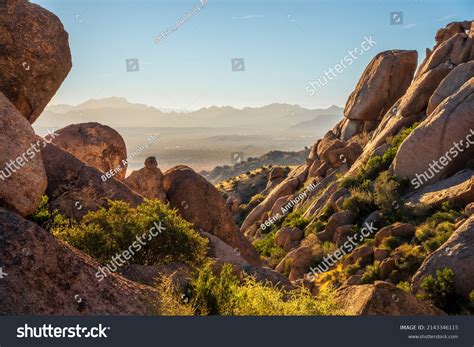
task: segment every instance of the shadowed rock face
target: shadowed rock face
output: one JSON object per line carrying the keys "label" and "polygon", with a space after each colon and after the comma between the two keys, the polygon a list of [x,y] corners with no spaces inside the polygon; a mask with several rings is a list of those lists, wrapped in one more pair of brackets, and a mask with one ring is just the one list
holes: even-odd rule
{"label": "shadowed rock face", "polygon": [[442,246],[432,253],[425,259],[417,272],[413,277],[412,284],[415,291],[419,290],[421,282],[426,276],[431,275],[435,276],[437,270],[441,270],[445,268],[450,268],[454,273],[454,279],[455,289],[458,294],[468,297],[470,292],[474,290],[474,277],[472,273],[474,266],[474,216],[472,216],[460,226]]}
{"label": "shadowed rock face", "polygon": [[0,89],[30,123],[36,120],[62,83],[66,77],[72,66],[71,57],[68,41],[68,35],[59,19],[53,14],[37,5],[25,0],[3,0],[1,4],[0,17]]}
{"label": "shadowed rock face", "polygon": [[406,197],[406,201],[415,204],[422,203],[431,206],[440,205],[445,202],[449,202],[450,206],[458,207],[464,207],[469,203],[474,201],[474,170],[463,170],[450,177],[428,186],[421,188],[414,193]]}
{"label": "shadowed rock face", "polygon": [[28,215],[34,212],[38,206],[42,195],[46,188],[46,174],[38,145],[35,150],[30,147],[37,142],[33,129],[29,123],[16,109],[4,95],[0,91],[0,206],[15,211],[24,216]]}
{"label": "shadowed rock face", "polygon": [[338,290],[335,300],[344,315],[405,315],[409,316],[422,315],[445,315],[444,312],[424,302],[419,301],[415,296],[400,289],[389,283],[376,280],[375,284],[360,285],[356,285],[344,287]]}
{"label": "shadowed rock face", "polygon": [[142,315],[153,314],[153,304],[157,299],[157,293],[150,287],[146,287],[129,281],[113,273],[99,282],[96,274],[100,265],[79,251],[66,245],[35,224],[26,220],[15,214],[0,208],[0,263],[7,274],[0,282],[0,315]]}
{"label": "shadowed rock face", "polygon": [[166,193],[163,187],[163,174],[159,168],[155,157],[148,157],[145,161],[145,167],[139,170],[135,171],[128,177],[124,181],[129,187],[144,197],[151,199],[158,199],[163,202],[167,202]]}
{"label": "shadowed rock face", "polygon": [[258,265],[260,261],[258,254],[250,242],[244,236],[234,222],[231,214],[224,199],[215,187],[195,172],[190,168],[185,166],[177,166],[165,172],[164,177],[164,187],[171,206],[178,209],[182,217],[195,225],[195,227],[218,237],[229,245],[238,249],[244,259],[252,265]]}
{"label": "shadowed rock face", "polygon": [[102,173],[96,169],[85,164],[71,154],[52,144],[48,144],[42,151],[42,155],[46,171],[48,182],[46,193],[50,197],[51,207],[57,209],[62,213],[71,218],[78,220],[82,218],[88,211],[95,210],[107,206],[107,200],[122,200],[129,203],[134,208],[143,201],[143,197],[133,191],[123,183],[113,178],[106,180],[105,182],[101,180]]}
{"label": "shadowed rock face", "polygon": [[412,51],[393,50],[379,53],[370,63],[365,70],[358,83],[355,89],[349,97],[345,107],[344,113],[345,117],[354,120],[375,121],[385,114],[392,106],[405,92],[411,83],[417,64],[417,51]]}
{"label": "shadowed rock face", "polygon": [[86,164],[96,168],[103,173],[118,168],[122,169],[113,176],[117,179],[124,180],[126,172],[126,165],[122,165],[122,160],[127,160],[127,152],[125,142],[119,133],[113,129],[107,126],[97,123],[92,122],[86,123],[70,125],[55,132],[60,135],[53,140],[54,144],[67,151]]}

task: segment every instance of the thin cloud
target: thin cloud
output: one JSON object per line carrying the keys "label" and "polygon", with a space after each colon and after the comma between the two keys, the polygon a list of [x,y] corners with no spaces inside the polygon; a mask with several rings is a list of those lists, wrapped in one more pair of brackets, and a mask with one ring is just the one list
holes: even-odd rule
{"label": "thin cloud", "polygon": [[456,16],[456,14],[452,14],[448,15],[438,19],[438,21],[442,21],[452,18]]}
{"label": "thin cloud", "polygon": [[402,29],[408,29],[412,28],[416,26],[416,24],[408,24],[404,26],[403,25]]}

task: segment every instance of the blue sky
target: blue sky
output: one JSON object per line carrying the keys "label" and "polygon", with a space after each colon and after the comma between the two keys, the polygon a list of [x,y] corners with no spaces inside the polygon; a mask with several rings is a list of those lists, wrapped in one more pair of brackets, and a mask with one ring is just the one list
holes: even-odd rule
{"label": "blue sky", "polygon": [[[196,109],[201,107],[230,105],[235,107],[260,106],[276,102],[295,104],[310,108],[325,107],[334,104],[343,106],[366,65],[376,53],[390,49],[418,49],[420,62],[424,57],[426,47],[433,47],[435,31],[452,21],[474,18],[474,0],[332,0],[328,1],[210,0],[189,19],[157,44],[155,39],[201,2],[194,0],[34,0],[59,16],[69,34],[73,61],[73,69],[50,104],[77,104],[87,100],[114,96],[125,97],[130,101],[163,108]],[[327,68],[332,67],[346,55],[348,50],[359,46],[366,36],[370,36],[378,43],[312,97],[305,91],[308,81],[321,77]],[[125,59],[139,59],[139,72],[126,72]],[[231,58],[244,58],[245,71],[232,71]],[[403,24],[390,25],[390,13],[403,11]]]}

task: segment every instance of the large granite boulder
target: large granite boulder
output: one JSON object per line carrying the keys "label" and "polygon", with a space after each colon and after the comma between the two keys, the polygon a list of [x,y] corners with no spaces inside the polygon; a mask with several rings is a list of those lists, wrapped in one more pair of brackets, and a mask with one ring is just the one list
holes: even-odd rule
{"label": "large granite boulder", "polygon": [[158,296],[154,289],[131,282],[115,274],[110,274],[100,282],[98,276],[100,264],[81,252],[63,243],[35,224],[0,207],[0,263],[6,275],[0,281],[0,315],[146,315],[157,314]]}
{"label": "large granite boulder", "polygon": [[161,171],[158,167],[158,164],[155,157],[148,157],[145,161],[144,168],[133,172],[131,175],[126,178],[124,182],[132,189],[144,197],[151,199],[158,199],[163,202],[167,202],[166,193],[163,186],[163,175]]}
{"label": "large granite boulder", "polygon": [[123,183],[113,178],[103,180],[101,172],[95,168],[87,165],[69,153],[52,144],[48,144],[42,150],[42,155],[46,172],[48,184],[46,192],[50,199],[51,207],[57,209],[62,213],[71,218],[79,220],[89,211],[94,210],[107,206],[109,200],[121,200],[127,202],[134,208],[143,201],[143,197],[133,191]]}
{"label": "large granite boulder", "polygon": [[245,237],[234,222],[231,212],[226,206],[226,202],[217,189],[204,178],[193,171],[191,168],[182,165],[171,168],[164,173],[164,188],[171,206],[177,209],[183,218],[194,224],[196,228],[216,236],[232,247],[238,249],[244,259],[252,265],[260,265],[260,260],[258,254],[253,246]]}
{"label": "large granite boulder", "polygon": [[40,150],[43,145],[44,141],[36,139],[34,132],[29,122],[24,118],[4,95],[0,91],[0,148],[2,149],[0,153],[0,206],[16,212],[24,216],[31,214],[37,209],[42,195],[45,191],[47,182],[45,169],[41,157]]}
{"label": "large granite boulder", "polygon": [[344,315],[354,316],[365,315],[396,316],[417,316],[421,315],[432,316],[445,315],[445,313],[437,308],[419,300],[413,295],[404,291],[389,283],[380,281],[376,281],[374,284],[360,285],[354,285],[342,287],[337,291],[335,299],[337,305]]}
{"label": "large granite boulder", "polygon": [[72,154],[86,164],[95,168],[104,173],[113,170],[115,179],[124,180],[127,166],[123,163],[127,160],[127,152],[125,143],[121,135],[113,129],[107,126],[98,123],[90,122],[91,123],[72,124],[56,132],[60,135],[53,140],[54,144]]}
{"label": "large granite boulder", "polygon": [[452,70],[442,81],[436,89],[430,99],[428,105],[426,114],[431,114],[440,103],[447,98],[455,93],[463,84],[474,76],[474,61],[469,61],[469,62],[460,64]]}
{"label": "large granite boulder", "polygon": [[423,187],[406,197],[406,201],[414,205],[421,203],[430,206],[440,205],[445,202],[449,202],[450,206],[459,207],[464,207],[469,203],[474,201],[474,170],[463,170],[450,177],[428,186]]}
{"label": "large granite boulder", "polygon": [[474,108],[474,78],[471,78],[453,95],[441,103],[426,120],[421,123],[405,140],[401,145],[393,162],[393,173],[398,176],[408,178],[416,189],[423,185],[436,182],[464,168],[468,160],[474,157],[474,146],[468,142],[474,143],[474,118],[471,113]]}
{"label": "large granite boulder", "polygon": [[433,94],[443,79],[458,65],[474,59],[474,52],[473,48],[474,38],[464,33],[460,33],[453,36],[438,46],[419,69],[414,81],[410,86],[398,107],[399,111],[402,116],[408,116],[426,111],[430,99]]}
{"label": "large granite boulder", "polygon": [[405,92],[409,86],[413,78],[417,64],[417,52],[413,50],[392,50],[382,52],[376,55],[372,60],[363,73],[355,89],[349,97],[344,110],[345,117],[354,120],[375,121],[382,117]]}
{"label": "large granite boulder", "polygon": [[70,51],[68,41],[68,35],[59,19],[55,15],[39,6],[24,0],[8,0],[2,1],[0,13],[0,90],[15,106],[26,119],[31,123],[35,121],[61,85],[72,67]]}

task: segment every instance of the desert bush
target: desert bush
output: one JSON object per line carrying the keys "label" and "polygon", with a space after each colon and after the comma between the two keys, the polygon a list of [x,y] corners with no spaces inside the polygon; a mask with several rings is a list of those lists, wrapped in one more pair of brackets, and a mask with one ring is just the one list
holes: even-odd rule
{"label": "desert bush", "polygon": [[408,293],[411,293],[411,286],[409,282],[405,281],[401,281],[395,286],[398,287],[400,289],[401,289]]}
{"label": "desert bush", "polygon": [[304,230],[306,227],[310,222],[311,221],[303,217],[299,211],[295,211],[287,215],[283,223],[283,227],[295,227],[301,229],[299,230]]}
{"label": "desert bush", "polygon": [[398,190],[400,185],[394,176],[390,175],[389,171],[384,171],[379,175],[375,181],[374,192],[374,201],[378,208],[383,212],[391,212],[397,209],[401,204],[399,191]]}
{"label": "desert bush", "polygon": [[42,195],[40,203],[36,211],[31,215],[27,217],[27,219],[37,224],[49,232],[53,227],[66,227],[73,224],[73,222],[63,215],[57,210],[51,210],[49,204],[49,199],[47,195]]}
{"label": "desert bush", "polygon": [[389,236],[385,238],[384,238],[381,245],[381,248],[391,251],[398,247],[399,246],[403,243],[403,240],[395,236]]}
{"label": "desert bush", "polygon": [[435,213],[431,216],[422,224],[418,227],[415,235],[417,240],[421,243],[428,252],[432,252],[441,246],[452,234],[455,228],[455,223],[460,214],[459,212],[452,210],[444,210]]}
{"label": "desert bush", "polygon": [[379,275],[380,267],[380,261],[376,261],[372,264],[367,266],[361,278],[361,284],[366,284],[375,283],[373,282],[380,279]]}
{"label": "desert bush", "polygon": [[[56,237],[85,252],[102,263],[106,263],[115,255],[131,248],[137,250],[139,244],[137,238],[142,237],[144,241],[140,250],[134,253],[129,261],[136,264],[153,265],[158,263],[183,262],[198,265],[205,259],[207,250],[207,239],[203,238],[193,229],[193,225],[182,218],[176,211],[171,209],[158,200],[147,200],[136,208],[131,208],[127,203],[120,201],[109,201],[109,207],[90,212],[85,215],[80,223],[76,223],[70,226],[55,226],[51,231]],[[155,227],[156,236],[151,235],[150,230]],[[159,231],[156,225],[162,226]]]}
{"label": "desert bush", "polygon": [[355,213],[359,218],[362,218],[378,208],[374,205],[374,195],[369,191],[358,188],[351,188],[350,191],[351,196],[345,199],[343,206],[344,209],[348,209]]}
{"label": "desert bush", "polygon": [[401,277],[407,278],[411,277],[418,269],[427,255],[422,249],[421,247],[408,244],[404,244],[399,246],[396,251],[399,256],[396,261],[396,266],[399,273]]}
{"label": "desert bush", "polygon": [[327,224],[328,223],[319,219],[316,219],[315,221],[308,225],[305,229],[305,237],[307,237],[311,234],[316,234],[322,231],[326,228]]}
{"label": "desert bush", "polygon": [[447,309],[453,301],[456,301],[454,282],[454,274],[452,270],[448,268],[445,268],[441,270],[437,270],[435,276],[429,275],[424,278],[421,282],[420,286],[423,292],[418,294],[418,298],[431,301],[434,305],[442,309]]}
{"label": "desert bush", "polygon": [[276,245],[275,239],[276,233],[280,230],[275,227],[267,234],[262,236],[261,238],[254,241],[253,244],[258,253],[262,256],[267,258],[268,266],[274,267],[285,257],[286,253],[282,248]]}
{"label": "desert bush", "polygon": [[344,271],[347,276],[351,276],[356,274],[361,268],[360,263],[358,260],[356,263],[348,265],[344,270]]}
{"label": "desert bush", "polygon": [[262,202],[265,198],[265,196],[261,194],[260,194],[253,195],[248,204],[248,206],[252,206],[252,207],[256,206]]}
{"label": "desert bush", "polygon": [[312,296],[308,290],[302,287],[296,289],[290,292],[282,291],[271,285],[256,282],[254,278],[246,277],[241,283],[233,273],[231,265],[225,264],[218,275],[213,273],[211,266],[207,265],[200,270],[197,276],[191,283],[191,297],[190,302],[197,315],[219,315],[270,316],[277,315],[281,316],[290,315],[332,315],[338,313],[334,301],[334,289],[328,287],[320,292],[317,297]]}

